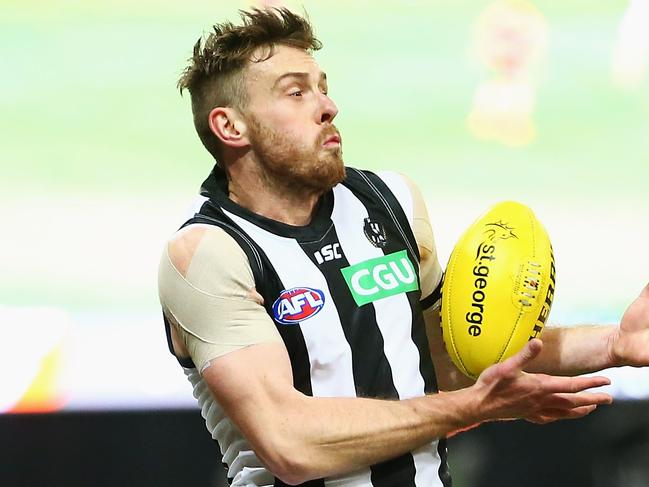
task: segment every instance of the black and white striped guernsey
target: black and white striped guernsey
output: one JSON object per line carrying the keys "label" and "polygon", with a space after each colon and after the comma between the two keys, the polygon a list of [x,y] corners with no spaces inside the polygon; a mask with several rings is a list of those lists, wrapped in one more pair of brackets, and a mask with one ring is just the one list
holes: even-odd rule
{"label": "black and white striped guernsey", "polygon": [[[419,254],[412,228],[412,199],[405,181],[397,173],[374,173],[347,168],[347,178],[323,197],[311,224],[304,227],[295,227],[265,218],[237,205],[227,197],[227,181],[217,168],[205,182],[200,192],[206,199],[195,216],[184,224],[202,223],[219,226],[235,239],[247,255],[254,275],[256,287],[288,350],[296,389],[311,396],[405,399],[437,391],[434,368],[430,356],[420,300],[419,279]],[[446,459],[446,441],[441,439],[402,456],[337,479],[319,479],[302,484],[310,487],[323,486],[426,487],[451,485]],[[285,485],[281,480],[275,479],[275,486]]]}

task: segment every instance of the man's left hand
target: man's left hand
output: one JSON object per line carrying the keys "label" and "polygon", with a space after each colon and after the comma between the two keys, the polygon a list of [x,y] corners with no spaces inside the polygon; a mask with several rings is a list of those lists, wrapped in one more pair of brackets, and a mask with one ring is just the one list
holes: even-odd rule
{"label": "man's left hand", "polygon": [[634,301],[629,306],[623,316],[619,327],[612,336],[609,348],[613,364],[620,366],[633,366],[638,367],[649,366],[649,283]]}

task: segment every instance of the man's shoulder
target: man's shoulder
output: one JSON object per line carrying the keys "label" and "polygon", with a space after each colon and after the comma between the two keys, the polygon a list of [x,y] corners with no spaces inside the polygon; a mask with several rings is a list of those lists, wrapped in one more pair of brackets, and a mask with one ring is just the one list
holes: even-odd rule
{"label": "man's shoulder", "polygon": [[227,265],[232,256],[238,256],[243,253],[236,241],[225,230],[218,226],[201,223],[194,223],[186,226],[177,231],[167,242],[167,253],[170,261],[180,274],[186,277],[190,266],[198,253],[216,265]]}

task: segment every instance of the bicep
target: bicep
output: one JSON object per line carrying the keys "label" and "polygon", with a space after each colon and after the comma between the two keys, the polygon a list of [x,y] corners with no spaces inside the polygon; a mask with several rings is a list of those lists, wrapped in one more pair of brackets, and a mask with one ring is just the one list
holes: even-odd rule
{"label": "bicep", "polygon": [[262,420],[263,416],[271,413],[270,405],[283,402],[287,396],[299,393],[294,389],[291,366],[287,351],[283,344],[275,343],[264,343],[249,346],[214,359],[202,373],[203,377],[221,406],[225,409],[229,417],[246,429],[245,424]]}
{"label": "bicep", "polygon": [[189,227],[171,240],[162,257],[159,272],[159,293],[164,312],[172,326],[172,343],[176,354],[189,355],[217,401],[227,415],[248,440],[261,459],[268,465],[278,465],[277,452],[283,450],[285,425],[290,418],[289,407],[298,403],[302,396],[293,388],[290,362],[286,349],[275,325],[263,306],[263,298],[255,291],[254,278],[245,254],[232,239],[219,228],[198,226]]}
{"label": "bicep", "polygon": [[292,371],[288,353],[284,345],[280,343],[263,343],[245,347],[212,360],[202,375],[215,398],[224,411],[250,443],[253,449],[266,465],[276,465],[278,461],[277,456],[284,452],[292,437],[291,422],[297,420],[291,412],[303,402],[305,397],[293,387]]}

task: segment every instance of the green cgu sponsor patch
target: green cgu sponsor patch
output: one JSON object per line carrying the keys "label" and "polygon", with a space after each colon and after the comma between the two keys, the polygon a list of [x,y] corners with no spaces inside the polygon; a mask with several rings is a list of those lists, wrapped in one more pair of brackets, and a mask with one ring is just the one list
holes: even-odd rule
{"label": "green cgu sponsor patch", "polygon": [[414,267],[407,255],[407,250],[364,261],[358,264],[340,269],[358,307],[390,296],[419,289],[419,285]]}

